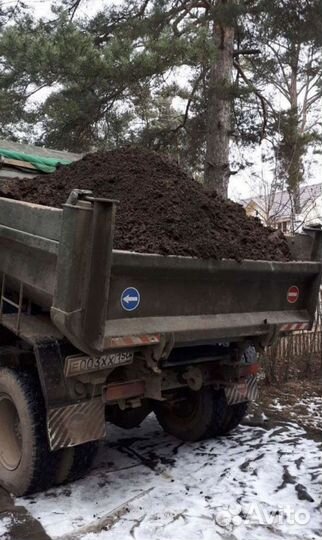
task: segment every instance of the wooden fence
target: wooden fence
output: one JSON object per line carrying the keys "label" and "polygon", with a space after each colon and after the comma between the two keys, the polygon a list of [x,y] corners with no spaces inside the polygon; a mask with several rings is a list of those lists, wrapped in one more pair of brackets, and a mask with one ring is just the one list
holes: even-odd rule
{"label": "wooden fence", "polygon": [[261,356],[262,365],[266,377],[268,381],[286,381],[293,378],[299,378],[313,375],[318,372],[321,377],[322,369],[322,295],[320,292],[320,300],[313,329],[310,331],[303,331],[291,333],[279,339],[275,345],[265,351]]}
{"label": "wooden fence", "polygon": [[322,355],[322,330],[320,326],[314,330],[310,331],[297,332],[281,338],[280,339],[276,347],[274,347],[274,354],[276,358],[282,360],[288,358],[304,358],[309,355],[313,356]]}

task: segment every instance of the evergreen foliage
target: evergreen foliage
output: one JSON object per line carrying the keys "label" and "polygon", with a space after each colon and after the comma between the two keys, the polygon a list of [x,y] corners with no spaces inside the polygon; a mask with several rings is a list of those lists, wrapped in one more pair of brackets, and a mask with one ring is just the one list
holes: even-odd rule
{"label": "evergreen foliage", "polygon": [[[81,0],[64,0],[54,4],[52,17],[48,20],[36,20],[22,2],[18,2],[15,10],[0,9],[0,136],[32,141],[56,148],[82,152],[100,147],[109,148],[126,143],[135,143],[171,154],[182,164],[202,178],[211,126],[223,130],[230,140],[241,145],[258,145],[264,140],[271,141],[278,160],[280,178],[285,179],[292,193],[296,194],[303,179],[303,158],[310,145],[320,143],[319,125],[311,120],[316,107],[321,105],[322,0],[126,0],[116,7],[102,1],[102,10],[94,15],[78,16]],[[230,28],[234,51],[223,51],[217,37]],[[216,119],[210,112],[219,109],[226,109],[225,126],[216,126]],[[215,71],[229,54],[233,57],[225,77]],[[225,174],[228,179],[231,170],[219,171],[214,179],[219,184]],[[218,148],[218,152],[227,153],[227,149]],[[221,166],[226,164],[224,155]]]}

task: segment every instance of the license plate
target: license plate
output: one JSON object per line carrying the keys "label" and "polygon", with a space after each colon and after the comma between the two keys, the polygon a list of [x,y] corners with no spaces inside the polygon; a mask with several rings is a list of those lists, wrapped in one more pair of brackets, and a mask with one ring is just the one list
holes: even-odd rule
{"label": "license plate", "polygon": [[100,357],[95,357],[81,356],[77,355],[66,357],[65,362],[65,377],[71,377],[81,374],[103,370],[112,368],[123,365],[130,364],[133,360],[134,353],[130,352],[117,352],[107,354]]}

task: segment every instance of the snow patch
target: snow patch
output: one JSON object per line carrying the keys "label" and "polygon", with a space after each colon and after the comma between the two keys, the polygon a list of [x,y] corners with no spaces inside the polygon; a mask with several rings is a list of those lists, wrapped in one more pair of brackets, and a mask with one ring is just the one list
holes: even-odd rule
{"label": "snow patch", "polygon": [[319,506],[321,498],[321,447],[307,437],[305,430],[293,423],[269,429],[242,426],[230,436],[193,444],[184,444],[163,433],[152,415],[137,429],[126,432],[110,426],[108,441],[103,444],[94,469],[90,475],[81,481],[20,501],[43,526],[52,540],[110,540],[150,540],[154,538],[160,540],[215,540],[221,538],[257,540],[290,539],[296,537],[318,539],[322,524]]}

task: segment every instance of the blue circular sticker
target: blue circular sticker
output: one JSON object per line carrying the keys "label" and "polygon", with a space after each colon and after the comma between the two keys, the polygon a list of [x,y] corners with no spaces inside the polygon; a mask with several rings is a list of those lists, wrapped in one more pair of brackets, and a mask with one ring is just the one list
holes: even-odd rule
{"label": "blue circular sticker", "polygon": [[121,305],[124,310],[129,311],[133,311],[137,309],[140,303],[140,295],[139,291],[135,288],[134,287],[130,287],[125,289],[122,293],[121,298]]}

